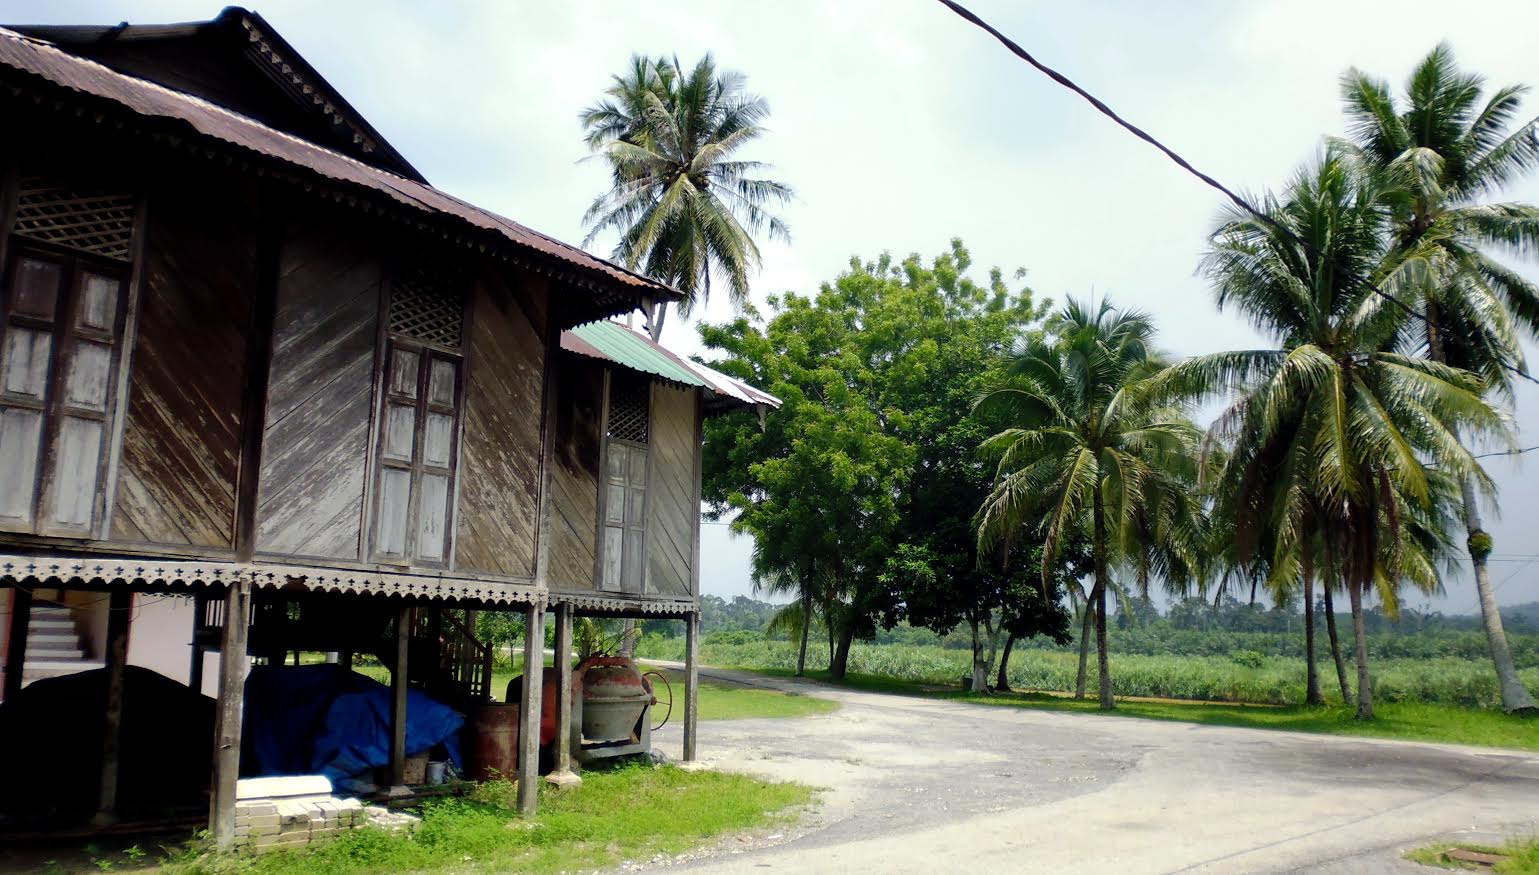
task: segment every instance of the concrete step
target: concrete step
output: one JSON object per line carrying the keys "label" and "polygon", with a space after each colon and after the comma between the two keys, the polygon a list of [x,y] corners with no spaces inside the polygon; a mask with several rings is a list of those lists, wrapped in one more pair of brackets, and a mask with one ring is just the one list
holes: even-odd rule
{"label": "concrete step", "polygon": [[72,634],[77,630],[73,620],[40,620],[34,617],[30,621],[28,625],[29,633],[45,634],[51,632],[58,633],[67,632]]}
{"label": "concrete step", "polygon": [[52,649],[44,649],[34,650],[29,646],[26,665],[29,671],[34,661],[43,662],[51,662],[72,660],[76,661],[84,659],[85,655],[84,651],[77,647]]}
{"label": "concrete step", "polygon": [[27,641],[27,650],[50,650],[79,648],[80,644],[79,637],[74,635],[54,634],[29,634]]}
{"label": "concrete step", "polygon": [[71,610],[67,607],[55,606],[33,606],[30,612],[30,616],[35,619],[60,619],[71,620],[73,617]]}
{"label": "concrete step", "polygon": [[46,678],[57,677],[85,671],[105,668],[105,663],[101,660],[75,659],[42,659],[36,660],[28,659],[23,678],[25,683]]}

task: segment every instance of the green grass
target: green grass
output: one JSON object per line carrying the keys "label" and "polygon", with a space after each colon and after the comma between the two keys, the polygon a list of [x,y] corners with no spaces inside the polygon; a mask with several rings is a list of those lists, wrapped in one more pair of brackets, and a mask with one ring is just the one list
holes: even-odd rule
{"label": "green grass", "polygon": [[[1497,711],[1434,704],[1397,702],[1375,704],[1375,720],[1357,721],[1352,708],[1344,706],[1272,706],[1237,703],[1178,701],[1148,701],[1120,699],[1112,712],[1101,711],[1094,699],[1078,700],[1048,693],[1000,693],[987,696],[948,690],[938,690],[934,685],[873,675],[850,674],[844,681],[832,681],[826,671],[808,672],[811,678],[863,691],[929,697],[978,704],[1066,712],[1106,714],[1114,716],[1339,735],[1539,750],[1539,719],[1508,715]],[[789,670],[759,670],[771,676],[790,676]]]}
{"label": "green grass", "polygon": [[1485,867],[1467,864],[1446,858],[1445,852],[1454,848],[1497,854],[1507,855],[1507,859],[1495,866],[1493,871],[1500,873],[1531,875],[1539,872],[1539,838],[1515,841],[1499,848],[1485,846],[1443,842],[1412,850],[1405,854],[1406,859],[1425,865],[1445,869],[1468,870],[1481,870]]}
{"label": "green grass", "polygon": [[[1286,705],[1304,700],[1305,670],[1303,659],[1249,654],[1246,664],[1226,656],[1145,655],[1120,653],[1114,647],[1111,654],[1113,686],[1117,695]],[[1407,658],[1373,660],[1372,665],[1375,702],[1431,703],[1480,708],[1498,708],[1500,698],[1497,678],[1489,660],[1447,656],[1427,659]],[[883,645],[857,643],[851,648],[849,672],[955,687],[970,670],[971,651],[924,645]],[[1016,650],[1008,672],[1012,688],[1058,691],[1073,689],[1077,664],[1077,652],[1029,647]],[[708,636],[702,647],[702,662],[707,665],[789,670],[795,667],[796,649],[786,641],[762,641],[746,644],[718,644]],[[681,642],[645,640],[641,657],[676,660]],[[1336,689],[1334,668],[1324,651],[1319,666],[1328,696]],[[827,667],[827,651],[821,647],[809,649],[809,667]],[[1519,674],[1531,689],[1539,687],[1539,666],[1527,666]],[[1347,667],[1355,683],[1355,667]]]}
{"label": "green grass", "polygon": [[[803,717],[829,713],[840,707],[834,701],[799,694],[703,679],[700,683],[698,703],[700,720],[723,720]],[[670,669],[662,670],[672,685],[675,702],[673,720],[682,717],[683,686],[682,673]]]}
{"label": "green grass", "polygon": [[791,820],[799,807],[812,801],[816,791],[804,785],[763,781],[740,775],[634,764],[608,770],[585,772],[582,787],[563,791],[542,788],[539,813],[532,821],[519,818],[511,809],[514,788],[505,781],[482,786],[474,796],[424,804],[421,824],[410,836],[373,829],[359,829],[330,842],[301,850],[238,858],[205,856],[191,852],[166,861],[165,871],[182,875],[248,872],[257,875],[357,875],[411,871],[513,871],[539,873],[585,871],[613,867],[626,860],[647,860],[659,854],[677,854],[723,835]]}

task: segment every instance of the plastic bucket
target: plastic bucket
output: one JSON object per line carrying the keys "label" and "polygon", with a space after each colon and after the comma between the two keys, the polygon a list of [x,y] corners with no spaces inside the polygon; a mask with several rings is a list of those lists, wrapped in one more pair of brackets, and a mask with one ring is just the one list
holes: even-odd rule
{"label": "plastic bucket", "polygon": [[446,783],[447,779],[446,774],[446,763],[442,761],[429,761],[426,767],[425,774],[425,782],[429,785],[440,785]]}

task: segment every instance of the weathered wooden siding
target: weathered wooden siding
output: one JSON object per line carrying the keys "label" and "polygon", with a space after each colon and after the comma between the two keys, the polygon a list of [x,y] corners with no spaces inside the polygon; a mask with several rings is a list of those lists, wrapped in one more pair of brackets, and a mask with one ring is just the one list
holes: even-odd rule
{"label": "weathered wooden siding", "polygon": [[694,390],[677,389],[657,382],[653,388],[649,454],[652,471],[649,485],[647,531],[647,593],[680,596],[690,595],[694,557],[694,529],[698,506],[695,500],[695,468],[697,398]]}
{"label": "weathered wooden siding", "polygon": [[456,566],[463,570],[523,576],[533,575],[538,514],[544,362],[543,324],[548,292],[544,282],[529,276],[513,295],[499,282],[485,279],[474,284],[457,516]]}
{"label": "weathered wooden siding", "polygon": [[376,343],[381,290],[381,268],[377,249],[361,238],[338,229],[335,223],[304,222],[290,229],[280,251],[257,515],[256,548],[261,552],[358,560],[360,551]]}
{"label": "weathered wooden siding", "polygon": [[558,358],[556,441],[552,474],[552,505],[550,587],[567,590],[589,590],[593,589],[601,433],[603,370],[593,361],[566,354]]}
{"label": "weathered wooden siding", "polygon": [[232,548],[241,439],[242,399],[258,272],[254,200],[230,190],[155,192],[149,199],[141,307],[133,356],[127,414],[112,525],[113,539],[220,548]]}

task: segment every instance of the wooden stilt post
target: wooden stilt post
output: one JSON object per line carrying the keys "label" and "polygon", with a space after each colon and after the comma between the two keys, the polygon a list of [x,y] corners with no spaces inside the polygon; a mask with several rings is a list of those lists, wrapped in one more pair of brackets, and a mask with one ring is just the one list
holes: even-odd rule
{"label": "wooden stilt post", "polygon": [[554,666],[556,688],[555,705],[557,712],[555,722],[554,757],[552,772],[547,778],[550,783],[562,787],[580,784],[581,780],[571,769],[572,741],[572,717],[573,677],[571,657],[573,628],[572,623],[572,606],[568,601],[555,606]]}
{"label": "wooden stilt post", "polygon": [[117,819],[116,809],[118,784],[124,680],[132,605],[132,593],[119,588],[110,594],[104,661],[107,674],[103,729],[103,741],[97,813],[93,821],[100,826],[112,825]]}
{"label": "wooden stilt post", "polygon": [[391,717],[390,767],[391,795],[406,794],[405,778],[408,671],[408,658],[412,611],[409,606],[402,606],[398,612],[396,628],[396,645],[395,660],[391,675],[392,706]]}
{"label": "wooden stilt post", "polygon": [[697,742],[699,667],[699,630],[700,618],[698,612],[690,612],[686,619],[685,692],[683,727],[683,745],[682,758],[684,762],[692,762],[696,760],[697,752]]}
{"label": "wooden stilt post", "polygon": [[12,589],[3,700],[10,701],[21,691],[24,676],[25,660],[32,601],[31,591],[16,585]]}
{"label": "wooden stilt post", "polygon": [[225,595],[220,653],[220,679],[216,715],[213,784],[211,798],[210,826],[217,849],[224,851],[232,848],[235,838],[235,803],[240,761],[244,683],[249,662],[247,640],[251,604],[250,583],[242,580],[230,583]]}
{"label": "wooden stilt post", "polygon": [[539,771],[539,750],[543,677],[544,605],[535,601],[526,608],[526,625],[524,655],[524,680],[521,693],[520,708],[518,775],[518,799],[520,812],[526,816],[533,816],[537,810]]}

